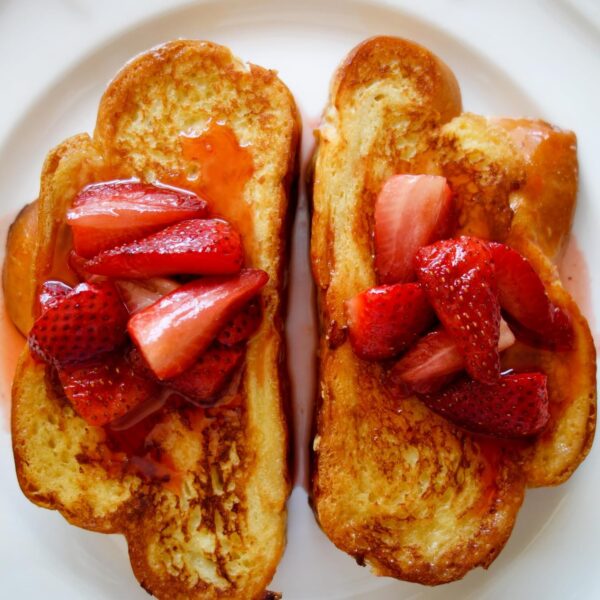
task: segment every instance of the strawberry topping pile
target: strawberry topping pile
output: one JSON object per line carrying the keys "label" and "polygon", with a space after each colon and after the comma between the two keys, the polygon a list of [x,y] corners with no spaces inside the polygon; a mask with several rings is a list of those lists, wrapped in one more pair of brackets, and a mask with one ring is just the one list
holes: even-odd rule
{"label": "strawberry topping pile", "polygon": [[41,286],[38,298],[39,315],[27,338],[33,355],[55,369],[67,399],[80,416],[94,426],[135,421],[135,415],[148,415],[147,407],[161,408],[165,398],[209,406],[215,403],[236,377],[244,356],[244,344],[259,328],[262,316],[259,295],[269,278],[263,270],[244,268],[244,254],[240,235],[228,222],[210,216],[206,202],[191,192],[170,187],[129,181],[92,184],[80,191],[66,217],[73,234],[73,247],[68,264],[82,281],[73,288],[59,281],[47,281]]}
{"label": "strawberry topping pile", "polygon": [[345,302],[349,341],[355,353],[360,359],[386,361],[388,383],[395,394],[400,398],[415,394],[432,410],[470,431],[500,437],[516,438],[535,435],[545,427],[549,419],[547,377],[539,372],[519,373],[501,372],[501,353],[517,341],[552,351],[567,351],[573,348],[574,335],[569,315],[549,298],[542,280],[530,262],[516,250],[504,244],[467,236],[451,237],[456,224],[451,190],[443,177],[424,175],[395,175],[386,182],[377,198],[374,216],[375,265],[380,285],[362,292]]}

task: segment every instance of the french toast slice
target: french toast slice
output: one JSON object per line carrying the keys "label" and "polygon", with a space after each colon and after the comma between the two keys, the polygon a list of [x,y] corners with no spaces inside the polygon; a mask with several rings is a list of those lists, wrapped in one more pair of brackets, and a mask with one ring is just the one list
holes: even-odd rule
{"label": "french toast slice", "polygon": [[[241,380],[219,407],[165,412],[153,430],[153,442],[170,461],[175,476],[168,484],[109,468],[106,430],[88,425],[65,400],[48,369],[25,350],[19,361],[13,387],[12,432],[17,475],[22,491],[36,504],[60,511],[72,524],[96,531],[123,533],[127,539],[132,567],[141,585],[157,598],[263,598],[285,546],[286,502],[290,487],[286,409],[288,387],[283,322],[289,229],[293,211],[292,184],[295,177],[300,124],[293,97],[273,71],[239,61],[227,48],[208,42],[178,40],[155,48],[131,60],[110,83],[101,100],[93,139],[84,133],[69,139],[50,152],[43,167],[37,211],[37,236],[13,235],[8,255],[29,239],[32,262],[20,267],[24,297],[7,289],[10,314],[19,314],[13,303],[28,300],[21,327],[28,327],[35,313],[34,293],[45,279],[69,277],[60,272],[72,243],[64,214],[80,189],[91,182],[135,178],[192,188],[199,170],[194,156],[184,154],[182,136],[197,136],[212,124],[227,125],[252,159],[252,174],[230,199],[216,196],[215,212],[238,226],[242,234],[248,265],[265,270],[271,278],[262,292],[263,317],[260,327],[248,343]],[[5,282],[15,282],[15,267],[7,265]],[[22,222],[22,231],[33,228]]]}
{"label": "french toast slice", "polygon": [[[591,445],[595,427],[596,383],[595,349],[587,322],[560,282],[555,264],[569,235],[576,200],[577,168],[575,136],[540,121],[490,119],[462,112],[460,91],[454,75],[436,56],[413,42],[391,37],[376,37],[363,42],[351,52],[333,77],[328,105],[316,134],[317,146],[312,179],[311,261],[317,292],[319,329],[318,362],[319,373],[312,461],[312,502],[318,522],[333,543],[378,574],[431,585],[457,580],[476,566],[488,567],[509,538],[527,487],[562,483],[585,457]],[[445,175],[455,196],[458,213],[458,232],[507,243],[526,256],[542,278],[551,300],[571,314],[575,333],[574,349],[567,352],[539,351],[518,342],[503,356],[503,367],[536,366],[548,375],[551,418],[547,429],[533,442],[498,441],[469,433],[431,412],[416,397],[398,400],[389,389],[383,364],[358,360],[345,333],[344,301],[377,284],[373,258],[373,216],[375,200],[386,178],[399,173]]]}

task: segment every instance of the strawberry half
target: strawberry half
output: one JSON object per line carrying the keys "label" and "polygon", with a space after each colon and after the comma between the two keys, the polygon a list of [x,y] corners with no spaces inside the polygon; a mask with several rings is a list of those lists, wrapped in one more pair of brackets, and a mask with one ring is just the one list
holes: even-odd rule
{"label": "strawberry half", "polygon": [[[465,368],[465,361],[453,339],[443,328],[439,328],[419,340],[390,370],[389,378],[397,394],[403,397],[416,393],[430,393],[440,389],[458,372]],[[515,343],[515,337],[505,320],[501,320],[498,349],[499,353]]]}
{"label": "strawberry half", "polygon": [[488,385],[465,378],[451,385],[438,394],[427,394],[420,397],[429,408],[460,426],[471,431],[495,436],[512,438],[529,436],[540,432],[549,421],[549,408],[546,376],[539,373],[505,374],[494,385]]}
{"label": "strawberry half", "polygon": [[172,279],[155,277],[147,280],[116,280],[115,284],[130,314],[134,314],[149,306],[165,295],[173,291],[181,285]]}
{"label": "strawberry half", "polygon": [[159,384],[152,380],[138,375],[123,356],[108,355],[97,361],[59,368],[58,372],[65,394],[78,414],[92,425],[101,426],[121,417],[159,392]]}
{"label": "strawberry half", "polygon": [[213,346],[206,351],[190,368],[178,376],[163,382],[168,386],[184,395],[191,401],[201,403],[210,403],[216,396],[231,379],[231,375],[239,365],[243,356],[243,350],[239,348],[232,348]]}
{"label": "strawberry half", "polygon": [[77,285],[74,289],[47,308],[35,322],[28,337],[29,345],[33,353],[48,363],[59,365],[85,361],[101,354],[115,349],[125,341],[128,313],[112,283],[106,281],[97,283],[84,283]]}
{"label": "strawberry half", "polygon": [[375,264],[380,283],[394,283],[414,280],[414,269],[413,260],[419,248],[442,238],[449,236],[453,227],[453,207],[451,191],[444,177],[428,175],[396,175],[387,180],[377,198],[374,214],[375,250]]}
{"label": "strawberry half", "polygon": [[261,320],[261,308],[259,302],[252,301],[233,317],[217,337],[217,341],[223,345],[228,346],[233,346],[247,340],[259,327]]}
{"label": "strawberry half", "polygon": [[545,348],[567,350],[572,348],[574,340],[573,329],[568,315],[561,309],[553,304],[547,295],[543,282],[527,259],[515,250],[503,244],[497,243],[488,243],[495,265],[500,305],[510,316],[512,322],[516,321],[518,325],[514,327],[515,333],[519,339],[527,343]]}
{"label": "strawberry half", "polygon": [[554,351],[568,351],[573,349],[574,345],[574,333],[571,319],[567,312],[556,306],[553,306],[551,314],[552,326],[551,332],[544,333],[526,328],[508,314],[507,318],[518,340],[533,347]]}
{"label": "strawberry half", "polygon": [[128,331],[149,366],[158,378],[162,380],[174,377],[187,370],[208,347],[231,318],[252,298],[257,295],[268,280],[268,275],[263,270],[245,269],[236,276],[228,278],[219,277],[196,280],[182,286],[136,314],[129,320]]}
{"label": "strawberry half", "polygon": [[195,274],[206,275],[231,274],[239,272],[243,263],[243,250],[240,237],[236,230],[227,222],[215,219],[196,219],[182,222],[142,239],[105,251],[86,263],[85,268],[91,273],[113,277],[143,279],[152,277],[182,274]]}
{"label": "strawberry half", "polygon": [[434,315],[425,294],[418,283],[408,283],[374,287],[359,294],[345,303],[350,342],[356,355],[365,360],[379,360],[393,357],[413,343],[419,334],[432,324]]}
{"label": "strawberry half", "polygon": [[484,242],[476,238],[463,236],[457,239],[444,240],[420,249],[415,258],[417,275],[438,317],[464,357],[467,371],[477,381],[490,384],[499,379],[500,365],[498,349],[500,318],[500,307],[497,296],[495,274],[490,250]]}
{"label": "strawberry half", "polygon": [[84,188],[75,199],[72,207],[67,214],[67,222],[72,226],[74,250],[83,257],[90,258],[102,251],[124,243],[146,236],[167,226],[186,219],[204,217],[207,212],[206,202],[195,194],[186,190],[131,181],[92,184]]}
{"label": "strawberry half", "polygon": [[49,280],[42,284],[38,298],[38,301],[41,312],[43,312],[49,308],[56,306],[60,303],[61,300],[71,292],[73,288],[62,282],[53,280]]}

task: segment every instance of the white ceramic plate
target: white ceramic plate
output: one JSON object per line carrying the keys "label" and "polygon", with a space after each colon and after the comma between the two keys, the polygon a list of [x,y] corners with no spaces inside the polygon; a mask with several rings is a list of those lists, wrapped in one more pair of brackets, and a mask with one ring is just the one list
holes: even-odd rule
{"label": "white ceramic plate", "polygon": [[[107,81],[126,60],[150,46],[178,37],[210,39],[228,45],[243,59],[278,70],[296,97],[304,117],[303,157],[311,150],[313,128],[325,102],[330,78],[337,64],[356,43],[369,36],[384,33],[409,37],[432,49],[450,65],[460,81],[466,109],[487,114],[560,118],[579,133],[582,184],[575,230],[578,243],[590,261],[600,256],[594,224],[600,222],[598,171],[591,168],[599,153],[593,130],[598,121],[590,95],[599,91],[595,81],[562,89],[577,106],[574,111],[556,81],[586,82],[598,74],[599,32],[573,2],[558,2],[537,11],[508,2],[506,11],[532,22],[531,36],[524,38],[529,26],[515,26],[513,31],[504,13],[465,11],[467,3],[432,1],[429,11],[421,5],[421,18],[391,4],[327,0],[303,2],[246,2],[233,0],[171,7],[159,15],[142,18],[142,11],[131,11],[119,23],[133,23],[109,39],[96,28],[97,45],[77,41],[79,51],[57,53],[69,69],[54,68],[57,76],[51,84],[29,97],[25,113],[11,104],[16,123],[0,143],[1,236],[18,208],[36,196],[41,163],[47,150],[68,135],[93,129],[98,101]],[[559,488],[529,491],[510,542],[488,572],[474,571],[462,581],[435,589],[375,577],[336,549],[318,528],[306,501],[305,478],[299,478],[289,503],[288,547],[270,589],[284,592],[284,599],[381,598],[600,598],[600,522],[596,510],[600,488],[597,451],[593,453],[569,482]],[[57,513],[36,508],[22,497],[15,478],[6,415],[0,409],[0,596],[7,598],[86,599],[147,598],[130,571],[124,540],[119,536],[103,536],[69,526]],[[305,199],[302,195],[296,222],[292,268],[292,296],[288,328],[291,366],[295,392],[297,470],[305,473],[308,423],[313,377],[311,287],[307,261],[307,219]],[[3,321],[0,333],[1,394],[6,405],[11,357],[20,341]],[[552,59],[552,48],[535,62],[544,72],[526,69],[549,31],[558,32],[569,62]],[[568,269],[583,281],[575,288],[589,317],[597,291],[596,282],[586,288],[578,253],[570,252]],[[79,5],[84,16],[104,10],[86,0]],[[435,22],[442,23],[462,35],[452,35],[436,27]],[[558,6],[564,22],[546,13]],[[513,77],[492,61],[496,55],[503,66],[509,65]],[[109,0],[104,11],[118,9],[119,2]],[[485,52],[476,51],[465,39],[475,40]],[[29,75],[36,75],[35,64],[28,62]],[[573,63],[581,79],[570,70]],[[31,30],[42,32],[40,23]]]}

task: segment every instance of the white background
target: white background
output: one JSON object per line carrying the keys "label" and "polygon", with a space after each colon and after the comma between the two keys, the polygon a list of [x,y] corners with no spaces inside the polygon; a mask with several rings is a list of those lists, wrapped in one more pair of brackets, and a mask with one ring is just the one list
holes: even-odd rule
{"label": "white background", "polygon": [[[132,55],[154,44],[177,36],[201,37],[225,43],[243,58],[278,70],[295,95],[305,116],[304,153],[309,150],[312,128],[326,99],[328,80],[336,64],[355,43],[368,35],[387,33],[411,37],[441,54],[458,76],[466,109],[512,116],[541,116],[578,133],[582,188],[574,231],[590,266],[592,305],[597,307],[600,292],[593,268],[600,256],[597,228],[600,218],[600,2],[592,0],[478,2],[474,0],[440,0],[384,3],[326,2],[221,2],[199,7],[187,2],[104,0],[0,0],[0,230],[3,237],[6,217],[37,194],[38,173],[47,150],[69,134],[92,129],[99,95],[111,75]],[[291,500],[289,545],[272,587],[285,593],[285,598],[600,598],[600,518],[597,514],[600,489],[598,452],[594,452],[564,487],[529,492],[513,535],[504,552],[488,572],[474,571],[461,582],[433,590],[372,577],[332,546],[314,524],[302,485],[297,485]],[[131,574],[121,538],[102,536],[68,526],[59,515],[33,507],[22,497],[16,486],[6,425],[0,413],[0,597],[69,599],[82,598],[145,598]],[[306,261],[306,217],[301,200],[296,230],[289,335],[300,429],[297,443],[304,449],[312,377],[310,289]],[[298,453],[299,467],[303,467],[304,454]],[[591,318],[589,303],[583,304]]]}

